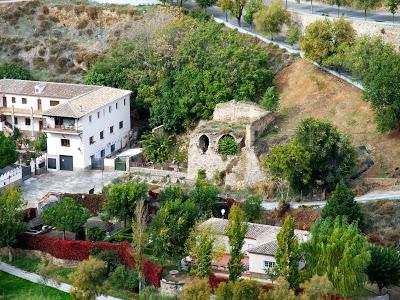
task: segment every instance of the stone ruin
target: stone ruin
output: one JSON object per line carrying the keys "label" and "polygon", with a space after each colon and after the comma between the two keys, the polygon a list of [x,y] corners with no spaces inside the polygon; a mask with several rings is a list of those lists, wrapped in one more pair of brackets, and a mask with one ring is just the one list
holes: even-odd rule
{"label": "stone ruin", "polygon": [[[265,175],[262,169],[256,149],[255,144],[258,136],[265,131],[274,119],[273,113],[266,111],[256,104],[248,102],[238,102],[233,100],[228,102],[217,104],[213,116],[212,120],[202,120],[190,135],[188,154],[188,179],[194,180],[197,176],[197,171],[204,168],[208,179],[212,179],[219,178],[221,184],[233,189],[239,189],[249,187],[253,187],[265,180]],[[219,141],[225,136],[231,136],[236,142],[238,146],[238,152],[234,155],[221,155],[219,152]]]}

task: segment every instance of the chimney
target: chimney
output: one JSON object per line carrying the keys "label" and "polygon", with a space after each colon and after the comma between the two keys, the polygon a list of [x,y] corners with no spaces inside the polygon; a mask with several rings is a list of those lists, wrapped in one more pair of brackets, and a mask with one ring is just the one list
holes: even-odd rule
{"label": "chimney", "polygon": [[46,88],[46,84],[47,83],[43,82],[35,86],[35,94],[41,94],[44,90]]}

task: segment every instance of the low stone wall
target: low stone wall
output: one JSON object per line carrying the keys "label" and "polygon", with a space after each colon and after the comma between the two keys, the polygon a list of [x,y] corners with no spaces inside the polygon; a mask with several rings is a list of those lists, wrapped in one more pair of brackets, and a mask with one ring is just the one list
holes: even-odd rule
{"label": "low stone wall", "polygon": [[177,298],[178,300],[181,297],[184,284],[183,282],[173,282],[162,279],[160,282],[160,293],[163,295]]}
{"label": "low stone wall", "polygon": [[[48,253],[37,250],[28,250],[16,248],[13,248],[12,251],[13,255],[18,257],[35,258],[43,259],[47,260],[53,264],[57,266],[64,267],[77,267],[79,263],[79,261],[75,260],[69,260],[56,258],[51,255]],[[0,248],[0,254],[3,256],[8,256],[8,251],[7,247],[2,247],[4,248]]]}
{"label": "low stone wall", "polygon": [[187,173],[174,171],[157,169],[140,167],[130,167],[130,174],[138,176],[144,179],[150,179],[155,180],[166,183],[181,183],[185,184],[185,183],[189,184],[193,182],[187,178]]}
{"label": "low stone wall", "polygon": [[[385,42],[389,42],[393,44],[397,47],[400,47],[400,27],[398,24],[382,23],[377,22],[373,21],[358,19],[345,19],[350,21],[353,27],[358,35],[381,36]],[[329,17],[316,14],[304,13],[297,12],[291,11],[293,19],[299,23],[303,32],[306,26],[313,22],[327,18],[332,19],[337,19],[337,17],[329,16]]]}

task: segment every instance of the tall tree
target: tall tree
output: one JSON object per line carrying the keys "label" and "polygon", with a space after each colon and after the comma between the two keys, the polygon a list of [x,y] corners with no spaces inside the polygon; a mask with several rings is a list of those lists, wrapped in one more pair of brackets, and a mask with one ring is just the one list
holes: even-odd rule
{"label": "tall tree", "polygon": [[217,187],[204,181],[200,183],[196,183],[195,188],[190,191],[189,195],[189,199],[193,201],[200,209],[200,213],[205,214],[211,214],[215,208],[218,201],[218,196],[221,190]]}
{"label": "tall tree", "polygon": [[225,229],[225,233],[229,239],[230,251],[230,259],[228,263],[229,275],[229,280],[234,282],[239,278],[244,270],[244,266],[242,262],[244,255],[242,249],[247,231],[248,225],[246,221],[246,217],[244,213],[239,206],[233,205],[230,210],[228,218],[228,223]]}
{"label": "tall tree", "polygon": [[133,251],[133,255],[135,259],[135,267],[138,274],[139,286],[139,293],[140,293],[144,284],[143,264],[143,260],[144,250],[146,246],[148,241],[148,237],[146,229],[147,227],[146,216],[147,218],[147,211],[145,207],[145,202],[143,198],[137,202],[135,210],[135,214],[132,223],[132,233]]}
{"label": "tall tree", "polygon": [[193,201],[188,200],[183,202],[181,199],[173,199],[166,202],[157,213],[151,224],[151,237],[154,247],[154,253],[163,259],[168,258],[176,259],[181,257],[185,252],[185,243],[188,236],[198,217],[198,209]]}
{"label": "tall tree", "polygon": [[392,286],[396,286],[400,284],[400,252],[394,248],[371,245],[369,249],[371,254],[371,260],[367,268],[368,279],[372,284],[376,283],[378,287],[381,294],[383,288],[389,288]]}
{"label": "tall tree", "polygon": [[58,231],[59,230],[63,231],[63,239],[65,239],[65,231],[68,231],[76,233],[86,222],[90,215],[88,211],[84,208],[76,204],[75,200],[71,198],[65,197],[53,206],[45,210],[43,213],[41,220],[44,224],[56,227]]}
{"label": "tall tree", "polygon": [[263,1],[261,0],[249,0],[245,7],[245,10],[243,16],[244,21],[250,25],[252,28],[254,20],[254,16],[258,11],[262,9],[263,5]]}
{"label": "tall tree", "polygon": [[0,246],[5,246],[8,248],[9,260],[11,262],[13,258],[11,250],[12,245],[16,242],[16,234],[21,231],[25,228],[24,224],[22,221],[23,214],[23,210],[26,204],[22,198],[22,194],[18,187],[11,185],[1,192],[0,193]]}
{"label": "tall tree", "polygon": [[3,132],[0,132],[0,168],[3,168],[11,164],[15,163],[18,159],[18,153],[16,150],[16,145],[14,139],[10,137],[5,136]]}
{"label": "tall tree", "polygon": [[276,262],[273,269],[273,272],[276,277],[282,277],[289,283],[290,287],[294,289],[298,287],[300,282],[299,265],[301,254],[298,240],[294,232],[295,228],[295,221],[293,217],[289,216],[285,219],[283,226],[277,236],[278,245],[275,257]]}
{"label": "tall tree", "polygon": [[382,4],[382,0],[354,0],[350,2],[352,6],[357,9],[363,9],[364,11],[364,15],[365,21],[367,18],[367,11],[375,9],[381,6]]}
{"label": "tall tree", "polygon": [[211,274],[212,258],[213,244],[216,238],[211,235],[211,229],[212,228],[208,227],[203,229],[193,231],[193,234],[197,235],[192,239],[191,246],[189,250],[192,254],[191,255],[195,261],[196,265],[196,269],[195,271],[196,275],[200,278],[207,278]]}
{"label": "tall tree", "polygon": [[385,4],[388,10],[392,15],[392,21],[394,24],[395,13],[397,12],[400,1],[398,0],[386,0],[386,2]]}
{"label": "tall tree", "polygon": [[335,191],[331,195],[328,200],[321,213],[321,219],[331,218],[334,219],[338,216],[346,217],[349,223],[357,222],[360,229],[363,224],[363,216],[359,206],[354,199],[354,194],[350,188],[343,182],[339,182],[336,187]]}
{"label": "tall tree", "polygon": [[107,267],[105,262],[95,258],[90,258],[87,260],[85,260],[80,263],[79,264],[75,272],[74,272],[69,275],[69,279],[70,279],[74,288],[71,293],[75,299],[94,300],[99,295],[105,291],[104,282],[106,278],[106,271]]}
{"label": "tall tree", "polygon": [[332,284],[337,292],[344,297],[349,297],[359,291],[364,285],[368,278],[366,272],[368,266],[371,258],[368,248],[368,243],[367,238],[361,235],[356,224],[348,224],[346,220],[338,216],[335,220],[329,219],[319,221],[312,227],[310,240],[301,244],[303,250],[306,266],[309,276],[317,275],[321,276],[325,275]]}
{"label": "tall tree", "polygon": [[212,6],[216,4],[217,0],[196,0],[196,2],[201,8],[205,10],[207,8]]}
{"label": "tall tree", "polygon": [[274,36],[280,33],[283,25],[290,23],[290,14],[287,9],[283,6],[281,2],[277,0],[274,0],[270,5],[266,6],[259,11],[255,15],[255,22],[257,30],[262,33],[267,34],[273,39]]}
{"label": "tall tree", "polygon": [[136,181],[132,181],[125,184],[113,185],[107,194],[107,200],[105,203],[103,208],[109,217],[117,217],[119,220],[124,221],[124,227],[126,227],[128,218],[130,221],[134,215],[136,205],[139,200],[147,200],[148,188],[145,182]]}

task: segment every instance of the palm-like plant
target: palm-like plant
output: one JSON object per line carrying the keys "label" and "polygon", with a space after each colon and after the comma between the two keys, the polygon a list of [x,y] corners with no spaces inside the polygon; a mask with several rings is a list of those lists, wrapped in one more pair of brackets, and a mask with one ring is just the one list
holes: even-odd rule
{"label": "palm-like plant", "polygon": [[153,162],[157,164],[163,164],[172,158],[175,150],[175,137],[172,135],[166,136],[163,131],[158,133],[152,133],[144,136],[141,142],[143,148],[143,154],[146,159]]}

